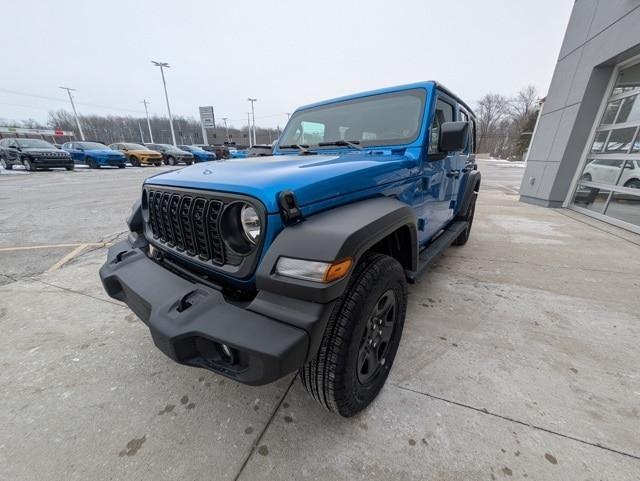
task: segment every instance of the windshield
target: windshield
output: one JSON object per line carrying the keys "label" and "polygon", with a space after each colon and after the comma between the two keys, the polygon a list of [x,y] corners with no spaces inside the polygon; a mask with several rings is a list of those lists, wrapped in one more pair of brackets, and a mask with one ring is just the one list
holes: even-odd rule
{"label": "windshield", "polygon": [[100,143],[94,142],[80,142],[76,143],[77,147],[88,150],[111,150],[105,145]]}
{"label": "windshield", "polygon": [[37,139],[21,139],[17,140],[17,144],[22,148],[41,148],[54,149],[55,147],[50,143],[43,140]]}
{"label": "windshield", "polygon": [[182,150],[177,147],[170,144],[156,144],[159,146],[164,148],[169,151],[178,152],[179,152]]}
{"label": "windshield", "polygon": [[286,146],[297,144],[316,148],[321,143],[348,141],[363,146],[406,144],[414,141],[419,134],[425,104],[426,92],[423,88],[405,91],[371,96],[312,108],[294,113],[279,141],[279,145]]}
{"label": "windshield", "polygon": [[122,144],[124,148],[131,150],[149,150],[147,147],[140,144],[132,143],[126,143]]}

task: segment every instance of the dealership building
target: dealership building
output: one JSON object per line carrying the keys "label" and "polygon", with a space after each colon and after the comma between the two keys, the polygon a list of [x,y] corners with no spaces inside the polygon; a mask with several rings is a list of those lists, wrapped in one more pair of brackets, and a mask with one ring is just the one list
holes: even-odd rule
{"label": "dealership building", "polygon": [[549,207],[566,207],[640,234],[640,0],[576,0],[559,56],[549,91],[537,124],[528,156],[520,193],[522,201]]}

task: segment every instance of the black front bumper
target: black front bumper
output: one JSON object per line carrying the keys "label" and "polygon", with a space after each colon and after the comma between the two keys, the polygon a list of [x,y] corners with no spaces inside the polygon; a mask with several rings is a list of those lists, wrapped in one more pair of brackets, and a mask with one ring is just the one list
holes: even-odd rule
{"label": "black front bumper", "polygon": [[31,161],[32,165],[39,168],[63,168],[70,167],[74,166],[74,161],[70,158],[32,158]]}
{"label": "black front bumper", "polygon": [[[135,248],[137,234],[131,234],[130,239],[119,242],[109,249],[107,261],[100,269],[100,277],[107,292],[110,296],[127,304],[149,328],[155,345],[169,357],[179,363],[208,369],[243,383],[254,385],[262,385],[276,380],[302,366],[316,351],[333,304],[315,304],[268,293],[260,294],[248,305],[238,305],[227,301],[220,290],[187,279],[172,272],[147,256],[146,247]],[[230,358],[223,356],[222,344],[233,350],[234,356]]]}

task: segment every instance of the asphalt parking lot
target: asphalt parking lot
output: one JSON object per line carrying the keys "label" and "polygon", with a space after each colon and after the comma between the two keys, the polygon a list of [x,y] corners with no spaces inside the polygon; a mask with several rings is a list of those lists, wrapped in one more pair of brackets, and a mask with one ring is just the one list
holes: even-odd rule
{"label": "asphalt parking lot", "polygon": [[544,209],[518,202],[517,190],[523,170],[518,163],[480,161],[484,182],[471,239],[465,247],[449,249],[422,281],[412,286],[404,335],[391,375],[382,393],[368,410],[348,420],[328,414],[308,398],[294,375],[260,388],[239,385],[212,373],[176,365],[154,347],[146,328],[129,310],[103,293],[97,271],[105,257],[105,246],[123,234],[125,218],[144,178],[167,168],[139,168],[0,174],[0,401],[0,480],[236,480],[270,479],[393,480],[638,480],[640,471],[640,295],[640,237],[568,212]]}

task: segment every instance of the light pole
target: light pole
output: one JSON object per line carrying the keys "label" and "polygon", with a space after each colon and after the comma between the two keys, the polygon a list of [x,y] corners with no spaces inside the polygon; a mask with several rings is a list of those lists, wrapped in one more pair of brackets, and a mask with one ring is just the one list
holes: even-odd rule
{"label": "light pole", "polygon": [[161,74],[163,82],[164,89],[168,112],[171,132],[173,144],[175,146],[177,145],[173,123],[172,115],[171,113],[169,101],[164,73],[164,68],[170,68],[169,64],[165,62],[152,61],[153,65],[160,67]]}
{"label": "light pole", "polygon": [[147,121],[149,133],[150,141],[150,143],[154,143],[153,137],[150,120],[148,109],[148,104],[150,104],[151,103],[145,100],[147,99],[143,99],[142,103],[144,104]]}
{"label": "light pole", "polygon": [[77,90],[72,88],[64,87],[58,87],[60,88],[67,91],[71,104],[75,119],[81,138],[82,142],[83,140],[84,142],[85,138],[74,103],[74,101],[71,92]]}
{"label": "light pole", "polygon": [[253,142],[254,146],[257,142],[256,141],[256,133],[255,118],[254,103],[258,100],[255,98],[248,98],[248,100],[251,104],[252,117],[253,123]]}
{"label": "light pole", "polygon": [[228,118],[224,117],[226,118],[222,118],[223,122],[224,122],[225,130],[225,140],[228,141],[229,139],[228,131],[228,127],[227,122]]}
{"label": "light pole", "polygon": [[251,127],[250,112],[247,112],[248,129],[249,137],[249,147],[252,147],[253,145],[252,138]]}

